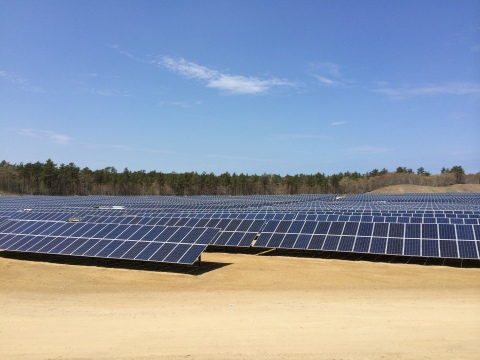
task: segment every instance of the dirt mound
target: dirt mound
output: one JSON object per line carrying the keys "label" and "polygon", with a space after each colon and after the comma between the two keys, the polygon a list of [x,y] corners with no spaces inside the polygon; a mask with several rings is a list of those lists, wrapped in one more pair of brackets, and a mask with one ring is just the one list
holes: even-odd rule
{"label": "dirt mound", "polygon": [[450,193],[473,192],[480,192],[480,184],[457,184],[449,186],[435,187],[429,186],[411,185],[406,184],[402,185],[395,185],[389,186],[379,189],[372,191],[369,193],[386,194],[392,194],[415,193]]}
{"label": "dirt mound", "polygon": [[158,272],[71,265],[0,258],[0,359],[23,359],[176,360],[187,359],[206,360],[287,359],[310,360],[345,359],[432,359],[441,360],[478,358],[480,283],[480,270],[445,267],[234,254],[204,253],[204,265],[219,264],[215,269],[201,274]]}

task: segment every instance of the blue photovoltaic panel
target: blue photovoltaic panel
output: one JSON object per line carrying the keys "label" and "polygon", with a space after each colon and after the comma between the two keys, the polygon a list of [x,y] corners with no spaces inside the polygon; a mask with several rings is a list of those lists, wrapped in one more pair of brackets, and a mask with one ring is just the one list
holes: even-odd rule
{"label": "blue photovoltaic panel", "polygon": [[111,240],[107,245],[98,252],[96,256],[99,257],[108,257],[118,248],[125,242],[121,240]]}
{"label": "blue photovoltaic panel", "polygon": [[313,250],[322,250],[326,235],[318,235],[314,234],[312,236],[308,246],[308,249]]}
{"label": "blue photovoltaic panel", "polygon": [[[389,238],[388,240],[386,253],[388,254],[395,255],[402,255],[404,246],[402,238]],[[396,224],[392,224],[390,225],[394,225]]]}
{"label": "blue photovoltaic panel", "polygon": [[419,224],[406,224],[405,227],[405,238],[420,239],[421,237],[421,225]]}
{"label": "blue photovoltaic panel", "polygon": [[[164,243],[185,244],[194,236],[203,243],[227,246],[251,246],[256,236],[260,234],[254,246],[336,251],[414,256],[478,259],[478,248],[480,237],[480,197],[476,194],[411,194],[395,195],[361,194],[337,199],[330,195],[308,195],[233,197],[212,196],[202,197],[80,197],[64,198],[27,196],[0,198],[0,250],[9,247],[25,251],[30,251],[91,254],[102,248],[95,256],[104,257],[120,251],[127,241],[155,243],[144,247],[157,259],[177,259],[178,255],[169,255]],[[217,228],[218,236],[212,239],[196,230],[207,225]],[[166,224],[198,229],[188,231],[154,226]],[[148,252],[136,254],[133,249],[128,256],[146,260]],[[80,219],[80,223],[64,223],[71,218]],[[193,256],[193,247],[186,252]],[[119,204],[122,210],[112,209]],[[185,254],[179,261],[190,257]],[[26,208],[34,211],[17,211]]]}
{"label": "blue photovoltaic panel", "polygon": [[354,244],[355,240],[355,236],[342,236],[339,243],[338,247],[338,251],[352,252]]}
{"label": "blue photovoltaic panel", "polygon": [[103,248],[107,246],[110,242],[109,240],[99,240],[93,239],[88,241],[92,246],[82,255],[85,256],[96,256]]}
{"label": "blue photovoltaic panel", "polygon": [[353,252],[366,253],[369,251],[371,238],[369,237],[357,237],[356,240]]}
{"label": "blue photovoltaic panel", "polygon": [[316,228],[315,230],[315,234],[320,234],[324,235],[328,234],[329,229],[331,224],[331,222],[325,222],[323,221],[318,223]]}
{"label": "blue photovoltaic panel", "polygon": [[323,250],[332,251],[336,251],[340,240],[340,236],[336,235],[327,235],[323,246]]}
{"label": "blue photovoltaic panel", "polygon": [[301,233],[306,234],[313,234],[315,231],[316,225],[317,227],[317,222],[313,221],[305,221],[305,223],[301,231]]}
{"label": "blue photovoltaic panel", "polygon": [[286,234],[280,233],[273,233],[266,246],[267,247],[278,248],[280,245],[285,235]]}
{"label": "blue photovoltaic panel", "polygon": [[437,225],[435,224],[422,224],[422,238],[425,239],[438,239]]}
{"label": "blue photovoltaic panel", "polygon": [[285,235],[279,247],[284,248],[293,248],[298,236],[298,234],[292,234],[290,233]]}
{"label": "blue photovoltaic panel", "polygon": [[357,233],[359,223],[353,222],[346,222],[343,231],[343,235],[351,235],[355,236]]}
{"label": "blue photovoltaic panel", "polygon": [[480,225],[473,225],[474,235],[475,233],[475,239],[478,241],[480,241]]}
{"label": "blue photovoltaic panel", "polygon": [[439,235],[440,239],[456,239],[455,229],[455,225],[449,224],[440,224],[438,225]]}
{"label": "blue photovoltaic panel", "polygon": [[140,242],[136,242],[122,257],[122,259],[134,259],[151,243],[145,242],[144,242],[138,241]]}
{"label": "blue photovoltaic panel", "polygon": [[306,221],[299,221],[297,220],[292,222],[290,227],[289,228],[288,232],[291,233],[300,233],[303,226],[305,222]]}
{"label": "blue photovoltaic panel", "polygon": [[391,238],[404,238],[405,226],[404,224],[395,223],[391,223],[389,226],[389,235],[387,235]]}
{"label": "blue photovoltaic panel", "polygon": [[455,225],[457,233],[457,239],[462,240],[474,240],[474,236],[473,227],[470,225]]}
{"label": "blue photovoltaic panel", "polygon": [[[137,260],[149,260],[151,256],[159,250],[163,243],[151,242],[150,243],[146,243],[146,245],[142,250],[135,258]],[[192,260],[195,261],[195,260],[196,259]]]}
{"label": "blue photovoltaic panel", "polygon": [[255,246],[258,247],[267,247],[267,245],[273,234],[270,232],[262,232],[256,241]]}
{"label": "blue photovoltaic panel", "polygon": [[[7,228],[24,232],[30,229],[32,234],[18,234],[0,233],[0,249],[9,250],[80,256],[134,259],[157,238],[165,232],[167,236],[164,240],[172,243],[176,250],[171,254],[164,254],[161,261],[183,263],[191,260],[193,255],[204,250],[209,243],[213,240],[220,229],[202,228],[192,228],[182,227],[171,229],[167,228],[142,225],[128,225],[81,223],[65,223],[58,225],[60,223],[33,221],[16,221]],[[51,234],[61,234],[56,236],[44,236],[37,234],[51,227],[55,227]],[[155,242],[156,245],[151,245],[148,250],[157,249],[153,255],[162,248],[167,249],[161,242]],[[181,249],[188,251],[188,255],[181,253]],[[239,242],[243,241],[242,236],[237,236]],[[96,234],[100,234],[101,238],[96,238]],[[188,250],[194,245],[194,250]],[[145,260],[145,254],[140,259]],[[142,241],[145,237],[148,241]],[[156,256],[154,260],[161,257]],[[176,246],[182,244],[186,246]]]}
{"label": "blue photovoltaic panel", "polygon": [[457,241],[449,240],[440,240],[439,244],[440,250],[440,255],[441,257],[452,258],[457,258],[458,256]]}
{"label": "blue photovoltaic panel", "polygon": [[359,225],[358,236],[372,236],[373,230],[373,223],[360,223]]}
{"label": "blue photovoltaic panel", "polygon": [[475,242],[471,241],[458,241],[458,245],[459,255],[460,258],[469,259],[474,259],[478,258],[477,250],[475,244]]}
{"label": "blue photovoltaic panel", "polygon": [[421,256],[421,248],[420,239],[405,239],[404,255],[411,256]]}
{"label": "blue photovoltaic panel", "polygon": [[388,235],[388,228],[389,224],[385,223],[375,223],[374,227],[373,236],[378,237],[387,237]]}
{"label": "blue photovoltaic panel", "polygon": [[304,234],[300,234],[296,240],[295,244],[293,246],[294,249],[307,249],[309,244],[312,237],[309,235]]}
{"label": "blue photovoltaic panel", "polygon": [[422,240],[422,256],[433,257],[439,257],[439,247],[438,240]]}
{"label": "blue photovoltaic panel", "polygon": [[371,243],[370,249],[369,251],[370,253],[379,254],[385,254],[386,248],[387,238],[373,237]]}
{"label": "blue photovoltaic panel", "polygon": [[293,221],[281,220],[278,225],[275,231],[279,233],[286,233],[291,225]]}
{"label": "blue photovoltaic panel", "polygon": [[333,222],[330,227],[329,230],[329,235],[341,235],[345,224],[344,222]]}
{"label": "blue photovoltaic panel", "polygon": [[149,260],[154,261],[163,262],[170,252],[174,249],[177,244],[171,243],[163,243],[159,250],[157,251],[151,256]]}

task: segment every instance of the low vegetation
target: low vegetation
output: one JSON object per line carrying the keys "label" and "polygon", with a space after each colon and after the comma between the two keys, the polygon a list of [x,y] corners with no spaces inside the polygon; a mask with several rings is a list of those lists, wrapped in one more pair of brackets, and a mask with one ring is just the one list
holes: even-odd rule
{"label": "low vegetation", "polygon": [[227,172],[221,174],[189,172],[183,173],[164,173],[156,171],[131,171],[126,168],[120,173],[113,166],[94,171],[86,167],[81,169],[73,163],[57,165],[49,158],[46,162],[11,164],[4,160],[0,164],[0,194],[63,195],[235,195],[270,194],[347,193],[351,194],[368,192],[387,186],[403,184],[430,186],[447,186],[455,184],[480,184],[480,174],[466,174],[461,166],[441,169],[440,174],[432,175],[422,167],[415,171],[400,166],[393,172],[375,169],[364,174],[347,172],[330,175],[319,173],[309,175],[303,174],[282,176],[275,174],[231,174]]}

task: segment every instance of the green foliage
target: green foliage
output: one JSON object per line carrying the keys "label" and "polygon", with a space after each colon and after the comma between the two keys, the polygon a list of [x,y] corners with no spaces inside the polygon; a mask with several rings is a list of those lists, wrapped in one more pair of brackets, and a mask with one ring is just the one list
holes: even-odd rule
{"label": "green foliage", "polygon": [[[362,175],[357,172],[349,172],[334,174],[328,176],[322,173],[289,175],[282,176],[277,174],[241,174],[225,172],[221,174],[189,172],[185,173],[164,173],[156,171],[132,171],[126,168],[120,173],[114,167],[92,170],[87,167],[81,169],[73,163],[56,165],[50,158],[44,162],[11,164],[4,160],[0,162],[0,191],[18,194],[51,195],[208,195],[294,194],[303,193],[352,193],[369,191],[379,187],[396,183],[411,183],[416,176],[423,179],[430,174],[422,167],[417,169],[417,175],[405,167],[398,167],[395,173],[390,173],[384,167],[381,171],[375,169]],[[452,183],[460,183],[465,181],[465,172],[461,166],[455,166],[450,169],[442,168],[442,175]],[[417,180],[421,183],[427,180]]]}

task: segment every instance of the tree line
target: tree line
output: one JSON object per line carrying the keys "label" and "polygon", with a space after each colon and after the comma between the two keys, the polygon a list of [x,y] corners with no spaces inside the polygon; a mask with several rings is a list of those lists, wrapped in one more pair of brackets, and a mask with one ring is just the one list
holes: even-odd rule
{"label": "tree line", "polygon": [[268,195],[330,193],[365,193],[388,185],[407,184],[434,186],[444,186],[461,183],[480,183],[480,173],[467,175],[461,166],[441,169],[440,174],[432,175],[421,166],[416,172],[405,167],[399,167],[391,173],[386,169],[375,169],[364,174],[349,172],[327,175],[323,173],[288,175],[283,176],[276,174],[241,174],[225,172],[219,175],[204,172],[166,173],[155,171],[131,171],[126,168],[120,172],[113,167],[95,170],[86,167],[82,169],[73,163],[57,165],[49,159],[43,162],[11,164],[4,160],[0,164],[0,192],[8,194],[35,195],[175,195],[179,196],[194,195],[246,195],[261,194]]}

